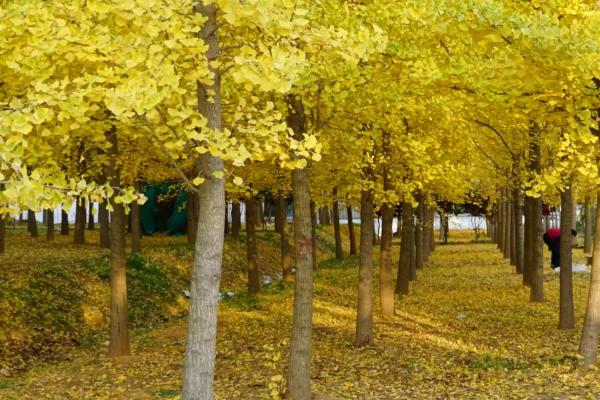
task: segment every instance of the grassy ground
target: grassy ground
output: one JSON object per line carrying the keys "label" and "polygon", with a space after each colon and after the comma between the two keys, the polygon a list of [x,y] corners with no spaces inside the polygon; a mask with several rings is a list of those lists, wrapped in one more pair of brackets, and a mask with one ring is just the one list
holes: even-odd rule
{"label": "grassy ground", "polygon": [[[440,399],[453,398],[476,399],[595,399],[600,391],[598,371],[577,369],[576,351],[584,309],[588,274],[576,274],[574,281],[578,328],[572,331],[558,332],[558,275],[545,268],[546,302],[530,305],[527,290],[522,287],[521,279],[501,257],[493,244],[475,244],[465,241],[438,247],[425,269],[420,271],[408,297],[396,299],[397,316],[386,320],[379,318],[375,308],[375,346],[358,350],[353,347],[357,270],[357,259],[352,257],[342,261],[324,260],[315,274],[313,380],[313,391],[344,399]],[[69,360],[39,365],[26,372],[0,381],[0,399],[144,399],[177,398],[180,393],[186,324],[183,318],[174,317],[152,328],[139,328],[134,331],[132,356],[124,359],[106,359],[104,343],[67,351]],[[220,304],[216,386],[217,399],[276,399],[285,372],[289,342],[293,288],[277,283],[256,298],[238,295]],[[154,238],[145,241],[147,258],[153,263],[186,266],[192,256],[182,238]],[[225,261],[224,290],[242,291],[244,287],[243,244],[228,241]],[[278,261],[276,237],[263,237],[261,255],[264,269],[275,269]],[[469,240],[468,234],[453,233],[452,238]],[[329,253],[330,243],[322,246],[323,260]],[[83,259],[88,250],[73,249]],[[97,250],[89,250],[91,259],[97,259]],[[70,261],[67,251],[60,251]]]}

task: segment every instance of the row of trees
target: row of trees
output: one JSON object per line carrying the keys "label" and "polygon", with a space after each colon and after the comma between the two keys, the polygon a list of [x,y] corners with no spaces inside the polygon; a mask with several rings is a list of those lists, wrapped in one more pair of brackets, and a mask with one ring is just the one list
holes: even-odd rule
{"label": "row of trees", "polygon": [[[292,196],[294,205],[293,231],[295,274],[293,329],[288,374],[288,391],[292,400],[310,399],[312,272],[315,265],[314,210],[342,201],[361,212],[361,223],[356,345],[372,343],[373,285],[372,279],[373,211],[382,213],[381,291],[382,314],[394,314],[393,288],[403,294],[431,248],[432,208],[445,202],[496,200],[500,191],[499,221],[511,221],[507,198],[526,198],[526,231],[539,232],[540,198],[554,196],[574,184],[591,197],[598,183],[596,124],[599,14],[593,1],[575,0],[545,3],[490,0],[481,1],[395,2],[375,0],[364,2],[285,0],[276,2],[219,0],[131,1],[102,0],[12,1],[0,10],[0,177],[0,214],[70,205],[77,199],[104,203],[111,215],[111,355],[128,354],[125,264],[125,212],[145,198],[137,192],[140,182],[180,179],[192,193],[187,205],[195,244],[183,397],[187,399],[212,399],[218,298],[225,223],[225,199],[243,198],[251,204],[260,192],[267,189],[278,201]],[[522,269],[535,299],[541,298],[539,241],[515,246],[515,263],[523,257]],[[389,249],[392,214],[399,204],[402,219],[400,268],[394,285]]]}

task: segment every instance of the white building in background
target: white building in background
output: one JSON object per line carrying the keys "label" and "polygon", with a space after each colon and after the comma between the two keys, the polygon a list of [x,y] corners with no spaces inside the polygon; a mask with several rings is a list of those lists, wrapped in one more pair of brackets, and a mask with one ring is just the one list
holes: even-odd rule
{"label": "white building in background", "polygon": [[[76,207],[74,203],[67,213],[70,224],[75,222],[75,213]],[[55,224],[59,224],[61,222],[62,214],[62,209],[59,207],[54,210],[54,218]],[[38,212],[35,214],[37,222],[42,223],[44,219],[43,212]],[[98,222],[98,206],[95,202],[93,206],[95,210],[94,222]],[[22,212],[23,218],[26,221],[28,212]],[[86,222],[87,220],[87,214],[86,216]]]}
{"label": "white building in background", "polygon": [[[471,230],[477,227],[483,231],[486,229],[486,221],[485,216],[474,216],[470,214],[449,215],[449,220],[450,230]],[[74,203],[68,211],[68,218],[70,223],[75,223],[75,205]],[[340,215],[346,218],[340,218],[340,224],[346,225],[348,221],[345,207],[340,209]],[[376,234],[381,235],[381,220],[375,217],[374,225]],[[54,219],[56,224],[60,223],[61,219],[61,207],[54,210]],[[353,210],[353,220],[355,224],[360,225],[360,214],[359,210]],[[245,224],[245,205],[242,201],[240,205],[241,215],[241,222]],[[434,222],[434,229],[440,229],[440,217],[436,212]],[[94,202],[93,206],[95,210],[94,222],[98,222],[98,204]],[[288,221],[293,223],[292,210],[291,204],[288,208]],[[393,232],[398,231],[398,219],[394,217],[393,224]],[[39,211],[36,215],[36,220],[41,223],[43,220],[43,213]],[[229,221],[231,221],[231,203],[228,203],[227,211]],[[23,212],[23,219],[27,220],[27,212]]]}

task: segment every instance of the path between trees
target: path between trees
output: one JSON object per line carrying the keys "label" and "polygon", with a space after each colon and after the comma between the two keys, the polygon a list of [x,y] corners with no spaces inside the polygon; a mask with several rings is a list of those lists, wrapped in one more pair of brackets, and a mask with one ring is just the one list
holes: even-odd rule
{"label": "path between trees", "polygon": [[[529,304],[529,291],[522,287],[521,279],[501,257],[493,244],[473,244],[464,242],[438,246],[428,265],[418,273],[418,281],[411,284],[411,294],[396,303],[397,316],[389,320],[375,319],[375,346],[357,351],[353,345],[356,292],[357,258],[324,262],[315,274],[315,286],[312,383],[315,393],[343,399],[515,399],[594,398],[600,391],[599,372],[576,369],[576,354],[584,310],[588,274],[575,274],[574,281],[577,329],[569,332],[558,332],[558,275],[545,267],[546,303]],[[33,369],[23,376],[0,381],[0,399],[143,399],[176,398],[180,395],[186,323],[180,320],[153,331],[138,332],[133,338],[132,357],[112,361],[104,357],[105,349],[99,349],[97,354],[80,351],[74,353],[71,361]],[[222,303],[219,323],[216,392],[216,399],[276,399],[286,364],[291,320],[292,288],[275,285],[259,296],[258,302],[243,296]]]}

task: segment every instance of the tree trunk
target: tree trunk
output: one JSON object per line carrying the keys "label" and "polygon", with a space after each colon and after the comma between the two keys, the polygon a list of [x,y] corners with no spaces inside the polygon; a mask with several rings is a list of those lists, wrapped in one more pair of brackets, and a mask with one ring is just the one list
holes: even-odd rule
{"label": "tree trunk", "polygon": [[[532,212],[532,253],[531,288],[530,302],[541,302],[544,300],[543,285],[543,247],[542,236],[544,232],[542,221],[542,199],[532,199],[531,213]],[[532,131],[531,150],[531,168],[534,172],[541,173],[541,151],[539,139],[539,133],[536,128]]]}
{"label": "tree trunk", "polygon": [[410,241],[411,239],[410,248],[410,281],[414,281],[417,279],[416,264],[416,252],[415,217],[415,210],[413,210],[413,216],[411,220],[411,232]]}
{"label": "tree trunk", "polygon": [[55,236],[54,229],[54,211],[50,209],[49,209],[47,210],[46,211],[47,219],[46,228],[47,226],[46,236],[46,240],[49,241],[53,241]]}
{"label": "tree trunk", "polygon": [[230,233],[229,213],[229,203],[227,200],[225,203],[225,210],[224,215],[225,213],[224,230],[224,234],[227,235]]}
{"label": "tree trunk", "polygon": [[94,203],[92,202],[89,203],[88,215],[87,224],[88,222],[87,229],[90,230],[94,230],[94,215],[93,211],[94,207]]}
{"label": "tree trunk", "polygon": [[327,226],[331,226],[331,216],[328,205],[324,207],[325,225]]}
{"label": "tree trunk", "polygon": [[256,222],[255,226],[259,225],[261,226],[263,231],[265,230],[265,217],[262,199],[258,198],[255,198],[256,213]]}
{"label": "tree trunk", "polygon": [[504,210],[502,194],[501,192],[497,200],[498,220],[498,232],[497,234],[498,238],[497,242],[497,247],[500,252],[503,252],[504,230]]}
{"label": "tree trunk", "polygon": [[231,220],[232,218],[231,227],[231,236],[238,239],[241,229],[241,207],[239,201],[232,201],[232,212]]}
{"label": "tree trunk", "polygon": [[333,203],[333,221],[335,242],[336,252],[336,258],[339,260],[343,259],[343,253],[341,233],[339,218],[339,205],[337,199],[337,186],[333,190],[333,196],[335,200]]}
{"label": "tree trunk", "polygon": [[[309,200],[309,182],[308,173],[306,169],[292,171],[292,183],[294,207],[294,229],[296,268],[296,276],[294,294],[293,325],[287,377],[289,397],[294,400],[311,400],[311,375],[310,374],[312,343],[312,273],[314,265],[314,238],[313,234],[315,222],[314,204]],[[291,109],[288,122],[294,133],[294,138],[299,141],[303,140],[305,129],[305,120],[304,107],[301,99],[290,96],[287,101]]]}
{"label": "tree trunk", "polygon": [[131,229],[131,248],[132,252],[139,253],[141,252],[141,242],[142,236],[140,208],[139,204],[135,201],[130,205]]}
{"label": "tree trunk", "polygon": [[[592,265],[586,312],[581,339],[579,347],[579,353],[583,358],[583,365],[589,365],[596,364],[597,360],[598,340],[600,333],[600,212],[597,212],[594,239]],[[600,192],[597,196],[596,204],[597,210],[600,210]]]}
{"label": "tree trunk", "polygon": [[504,209],[505,225],[504,230],[504,234],[503,245],[504,243],[503,251],[503,255],[505,259],[510,261],[511,249],[511,228],[510,197],[507,195],[505,195],[505,199],[503,203]]}
{"label": "tree trunk", "polygon": [[99,211],[98,215],[100,228],[100,247],[103,249],[110,249],[110,219],[108,210],[106,208],[107,203],[104,199],[99,205]]}
{"label": "tree trunk", "polygon": [[423,255],[424,259],[423,262],[426,263],[431,253],[431,241],[433,237],[432,233],[433,227],[433,212],[431,207],[425,204],[424,211],[424,215],[423,238]]}
{"label": "tree trunk", "polygon": [[497,212],[493,211],[492,212],[490,216],[491,230],[491,239],[493,243],[497,243],[498,220],[497,216]]}
{"label": "tree trunk", "polygon": [[571,228],[577,231],[577,192],[576,188],[572,186],[571,191],[572,191],[571,196],[572,202],[571,206],[572,210],[572,224]]}
{"label": "tree trunk", "polygon": [[[126,275],[127,265],[126,266],[125,214],[123,205],[115,202],[113,197],[111,204],[113,208],[110,227],[111,233],[111,252],[110,256],[111,266],[110,280],[111,284],[111,314],[110,319],[111,329],[109,349],[109,357],[129,355],[129,342]],[[118,142],[116,130],[114,128],[108,135],[108,139],[112,145],[110,149],[110,162],[107,169],[109,181],[112,187],[120,187],[120,172],[117,166],[118,150]]]}
{"label": "tree trunk", "polygon": [[378,244],[378,232],[379,224],[377,224],[377,230],[375,227],[375,217],[374,220],[374,232],[372,236],[372,242],[373,246],[379,245]]}
{"label": "tree trunk", "polygon": [[523,273],[523,286],[531,286],[533,241],[532,226],[532,198],[525,195],[524,202],[524,211],[525,217],[524,230]]}
{"label": "tree trunk", "polygon": [[385,203],[382,207],[382,230],[380,252],[380,306],[382,315],[385,317],[393,316],[395,312],[394,305],[394,285],[393,278],[392,255],[392,246],[393,224],[394,212],[392,207]]}
{"label": "tree trunk", "polygon": [[449,217],[447,213],[448,212],[440,212],[440,220],[441,224],[440,235],[443,244],[447,244],[449,239]]}
{"label": "tree trunk", "polygon": [[424,264],[425,255],[424,254],[424,228],[425,212],[424,207],[425,207],[423,195],[419,195],[418,198],[419,204],[417,208],[416,216],[415,229],[415,263],[416,269],[422,269]]}
{"label": "tree trunk", "polygon": [[402,216],[401,239],[401,244],[399,261],[395,292],[400,294],[407,295],[409,292],[409,286],[411,267],[411,246],[413,242],[411,238],[413,234],[412,225],[413,213],[412,204],[408,202],[402,202]]}
{"label": "tree trunk", "polygon": [[5,250],[6,232],[6,224],[7,216],[5,215],[0,215],[0,254],[4,254]]}
{"label": "tree trunk", "polygon": [[[293,281],[293,278],[291,268],[291,256],[288,231],[287,216],[287,200],[282,196],[278,196],[276,200],[276,218],[279,218],[279,227],[280,239],[281,257],[282,277],[285,282]],[[277,217],[278,213],[280,217]]]}
{"label": "tree trunk", "polygon": [[511,265],[515,267],[515,270],[517,270],[517,263],[518,265],[517,256],[517,228],[516,223],[517,215],[517,211],[514,206],[515,200],[512,195],[508,204],[510,212],[509,211],[510,217],[510,261]]}
{"label": "tree trunk", "polygon": [[572,187],[564,189],[561,193],[561,209],[560,228],[561,232],[560,241],[560,301],[559,324],[559,329],[571,329],[575,327],[575,321],[573,301],[572,272],[572,237],[571,232],[573,219],[572,208],[573,199],[572,196]]}
{"label": "tree trunk", "polygon": [[543,289],[543,248],[542,237],[543,233],[542,214],[542,203],[541,199],[532,199],[532,247],[531,294],[530,300],[533,302],[541,302],[544,300]]}
{"label": "tree trunk", "polygon": [[82,199],[77,199],[76,207],[76,211],[74,233],[74,244],[85,244],[85,238],[86,216],[86,208],[84,203]]}
{"label": "tree trunk", "polygon": [[353,214],[352,207],[347,205],[348,223],[349,234],[350,248],[350,255],[354,255],[357,253],[355,236],[354,229],[353,217],[352,212]]}
{"label": "tree trunk", "polygon": [[[218,297],[219,293],[224,236],[224,222],[225,184],[223,179],[214,176],[215,172],[224,173],[224,161],[206,152],[200,156],[197,164],[199,172],[206,180],[197,190],[198,196],[197,228],[191,286],[191,295],[188,320],[188,328],[183,383],[182,400],[211,400],[213,395],[213,380],[215,367]],[[198,110],[207,120],[207,127],[218,131],[222,130],[221,119],[221,81],[218,66],[213,63],[208,67],[213,74],[213,79],[210,84],[198,83]],[[208,47],[206,54],[207,58],[219,62],[217,11],[215,3],[208,4],[198,0],[194,9],[207,18],[198,35]]]}
{"label": "tree trunk", "polygon": [[28,232],[30,233],[31,237],[36,237],[38,236],[37,223],[35,215],[35,212],[31,210],[28,210]]}
{"label": "tree trunk", "polygon": [[63,235],[69,235],[69,226],[68,213],[63,210],[65,209],[61,209],[61,227],[60,234]]}
{"label": "tree trunk", "polygon": [[373,206],[373,193],[367,190],[363,190],[361,194],[361,230],[360,253],[358,296],[355,345],[359,347],[367,346],[373,344],[372,329],[373,324],[372,313],[373,306],[372,301],[372,271],[373,243],[372,237],[374,233]]}
{"label": "tree trunk", "polygon": [[584,253],[588,255],[592,253],[592,224],[591,201],[590,196],[586,196],[585,198],[584,219],[585,217],[584,224]]}
{"label": "tree trunk", "polygon": [[513,227],[514,231],[513,233],[515,245],[515,253],[516,269],[516,273],[521,274],[523,273],[523,265],[524,261],[523,256],[523,244],[522,221],[522,197],[519,189],[517,188],[513,190],[513,214],[514,220]]}
{"label": "tree trunk", "polygon": [[314,269],[318,268],[317,255],[317,236],[316,231],[317,221],[317,217],[315,209],[315,203],[311,199],[310,203],[311,223],[312,246],[312,254],[313,260],[312,264]]}
{"label": "tree trunk", "polygon": [[281,233],[282,229],[282,223],[283,219],[287,217],[285,208],[286,204],[285,198],[281,195],[278,195],[275,199],[275,221],[274,223],[276,232]]}
{"label": "tree trunk", "polygon": [[188,190],[186,203],[187,217],[187,236],[189,244],[195,244],[198,231],[199,200],[199,195],[191,190]]}
{"label": "tree trunk", "polygon": [[431,255],[435,249],[436,242],[435,241],[435,229],[434,225],[435,221],[435,206],[432,206],[431,209],[431,217],[430,215],[431,221],[431,227],[430,234],[431,232],[430,247],[429,252]]}
{"label": "tree trunk", "polygon": [[246,239],[247,261],[248,287],[248,293],[251,295],[257,295],[260,291],[260,282],[258,265],[257,260],[257,250],[256,227],[258,220],[258,206],[259,202],[256,197],[249,197],[246,201]]}

